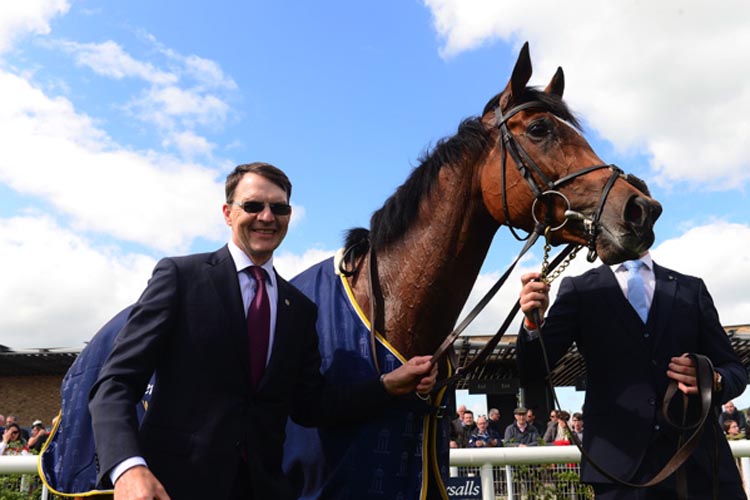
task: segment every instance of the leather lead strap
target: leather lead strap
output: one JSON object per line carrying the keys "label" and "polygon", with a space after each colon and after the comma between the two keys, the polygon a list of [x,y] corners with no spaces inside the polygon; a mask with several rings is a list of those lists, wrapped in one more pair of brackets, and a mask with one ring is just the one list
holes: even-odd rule
{"label": "leather lead strap", "polygon": [[[642,483],[632,483],[617,477],[605,470],[591,458],[576,435],[572,433],[566,421],[566,427],[573,442],[579,450],[583,458],[596,470],[611,481],[624,486],[634,488],[646,488],[658,484],[677,471],[692,454],[696,448],[703,432],[712,408],[714,371],[713,366],[709,358],[703,355],[692,353],[688,355],[693,359],[696,365],[698,386],[700,399],[700,414],[696,423],[688,425],[677,425],[669,415],[669,405],[678,392],[677,382],[671,381],[665,393],[662,408],[663,415],[668,424],[682,431],[692,430],[692,434],[678,449],[659,472],[649,481]],[[547,381],[554,398],[556,406],[560,407],[551,377],[542,335],[540,330],[540,340],[547,369]],[[679,500],[687,500],[687,490],[686,477],[684,481],[678,481],[677,491]],[[718,500],[718,475],[714,474],[713,480],[714,500]],[[717,450],[714,457],[714,471],[718,465]],[[683,394],[683,405],[686,410],[688,397]]]}

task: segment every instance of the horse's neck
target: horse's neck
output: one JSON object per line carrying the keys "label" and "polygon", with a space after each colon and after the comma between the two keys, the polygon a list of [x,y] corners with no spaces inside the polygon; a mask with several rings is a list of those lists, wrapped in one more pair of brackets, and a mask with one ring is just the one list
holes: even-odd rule
{"label": "horse's neck", "polygon": [[[467,183],[472,180],[443,179],[421,206],[420,216],[404,238],[377,252],[378,283],[382,300],[378,308],[378,329],[399,352],[408,357],[420,354],[431,354],[451,331],[470,293],[498,226],[485,210],[480,198]],[[357,280],[361,282],[355,289],[360,300],[368,303],[366,314],[370,315],[366,280]]]}

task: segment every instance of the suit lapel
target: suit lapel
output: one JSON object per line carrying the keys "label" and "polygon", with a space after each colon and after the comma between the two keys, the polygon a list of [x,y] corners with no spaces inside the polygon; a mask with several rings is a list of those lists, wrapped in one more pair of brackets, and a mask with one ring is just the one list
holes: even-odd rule
{"label": "suit lapel", "polygon": [[293,309],[292,300],[290,292],[291,285],[282,278],[276,273],[278,292],[278,298],[276,314],[276,323],[273,344],[271,347],[271,355],[267,367],[261,380],[259,389],[262,389],[268,382],[274,378],[273,373],[278,367],[281,359],[284,355],[285,348],[285,344],[290,341],[290,335],[293,328],[292,322],[293,320]]}
{"label": "suit lapel", "polygon": [[600,277],[601,289],[603,298],[607,303],[607,310],[613,312],[619,316],[618,321],[623,322],[630,322],[634,318],[640,320],[637,314],[628,301],[618,283],[613,271],[607,266],[600,266]]}
{"label": "suit lapel", "polygon": [[653,301],[649,313],[648,324],[652,329],[654,337],[654,348],[656,348],[658,343],[667,327],[670,321],[671,312],[676,294],[677,290],[677,281],[672,272],[654,263],[655,285]]}
{"label": "suit lapel", "polygon": [[245,373],[249,378],[249,369],[248,342],[244,307],[235,264],[226,245],[216,252],[210,255],[207,261],[207,271],[214,290],[224,308],[229,325],[229,333],[232,337],[236,347],[236,353]]}

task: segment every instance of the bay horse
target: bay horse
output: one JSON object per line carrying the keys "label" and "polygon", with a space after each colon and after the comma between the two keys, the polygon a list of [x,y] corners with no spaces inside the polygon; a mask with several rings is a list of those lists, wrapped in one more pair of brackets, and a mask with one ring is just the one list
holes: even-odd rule
{"label": "bay horse", "polygon": [[[351,229],[346,240],[346,252],[306,270],[291,281],[319,305],[318,329],[323,371],[329,381],[339,384],[374,376],[380,366],[385,373],[412,356],[433,353],[454,326],[472,288],[497,230],[504,224],[532,233],[543,219],[556,228],[551,241],[586,245],[607,264],[636,258],[654,242],[653,225],[662,208],[614,165],[605,165],[582,136],[579,123],[563,101],[564,75],[559,67],[544,91],[527,87],[532,72],[528,44],[524,45],[505,89],[490,99],[480,116],[462,121],[455,136],[442,140],[372,217],[369,229]],[[417,399],[368,418],[361,426],[343,429],[307,429],[288,423],[284,467],[303,498],[448,498],[441,478],[447,476],[449,415],[440,415],[447,402],[444,390],[425,403]],[[375,342],[368,341],[372,320]],[[440,367],[443,377],[452,367]]]}
{"label": "bay horse", "polygon": [[[361,228],[348,232],[347,253],[317,264],[291,281],[319,305],[318,330],[323,373],[330,382],[346,383],[388,372],[414,355],[431,353],[450,332],[469,295],[494,236],[501,225],[537,232],[541,221],[558,229],[551,236],[553,243],[571,242],[588,246],[607,264],[637,257],[653,243],[653,223],[662,210],[657,202],[643,193],[615,166],[604,164],[581,135],[578,123],[563,101],[564,77],[560,67],[544,91],[526,87],[532,73],[528,45],[524,45],[505,90],[490,99],[480,117],[464,120],[455,136],[442,140],[372,218],[369,231]],[[448,498],[443,482],[448,470],[449,391],[444,387],[428,398],[402,398],[376,415],[363,416],[362,424],[345,428],[305,429],[288,423],[283,466],[302,498],[377,499]],[[40,477],[53,492],[71,496],[112,492],[96,490],[97,465],[86,396],[129,313],[127,308],[105,325],[76,360],[62,383],[62,413],[40,457]],[[148,390],[137,408],[141,418],[151,395]],[[442,361],[441,376],[449,376],[454,368]],[[371,341],[370,328],[373,321],[376,342]]]}

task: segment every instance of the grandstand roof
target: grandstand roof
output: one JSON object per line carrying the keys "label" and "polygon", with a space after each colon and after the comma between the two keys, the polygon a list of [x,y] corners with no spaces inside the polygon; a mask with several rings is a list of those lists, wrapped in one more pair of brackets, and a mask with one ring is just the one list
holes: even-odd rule
{"label": "grandstand roof", "polygon": [[[515,363],[516,351],[516,334],[505,335],[489,357],[486,363],[460,381],[457,388],[466,389],[472,380],[496,380],[517,378],[518,374]],[[575,386],[581,383],[585,376],[586,371],[583,359],[574,345],[552,371],[554,386]],[[724,327],[732,345],[747,370],[750,366],[750,324],[728,326]],[[478,352],[491,337],[487,336],[464,336],[457,341],[455,346],[459,361],[459,365],[463,365]]]}
{"label": "grandstand roof", "polygon": [[[80,352],[82,348],[48,348],[16,350],[0,345],[0,376],[37,375],[64,375]],[[516,335],[505,335],[488,359],[485,364],[459,381],[457,388],[466,389],[472,380],[494,380],[513,379],[518,377],[515,360],[516,352]],[[575,345],[560,361],[553,371],[553,381],[556,386],[574,386],[581,383],[585,376],[585,364]],[[724,327],[732,345],[746,368],[750,367],[750,324],[728,326]],[[481,336],[463,336],[455,344],[459,364],[463,365],[481,349],[491,337]]]}

